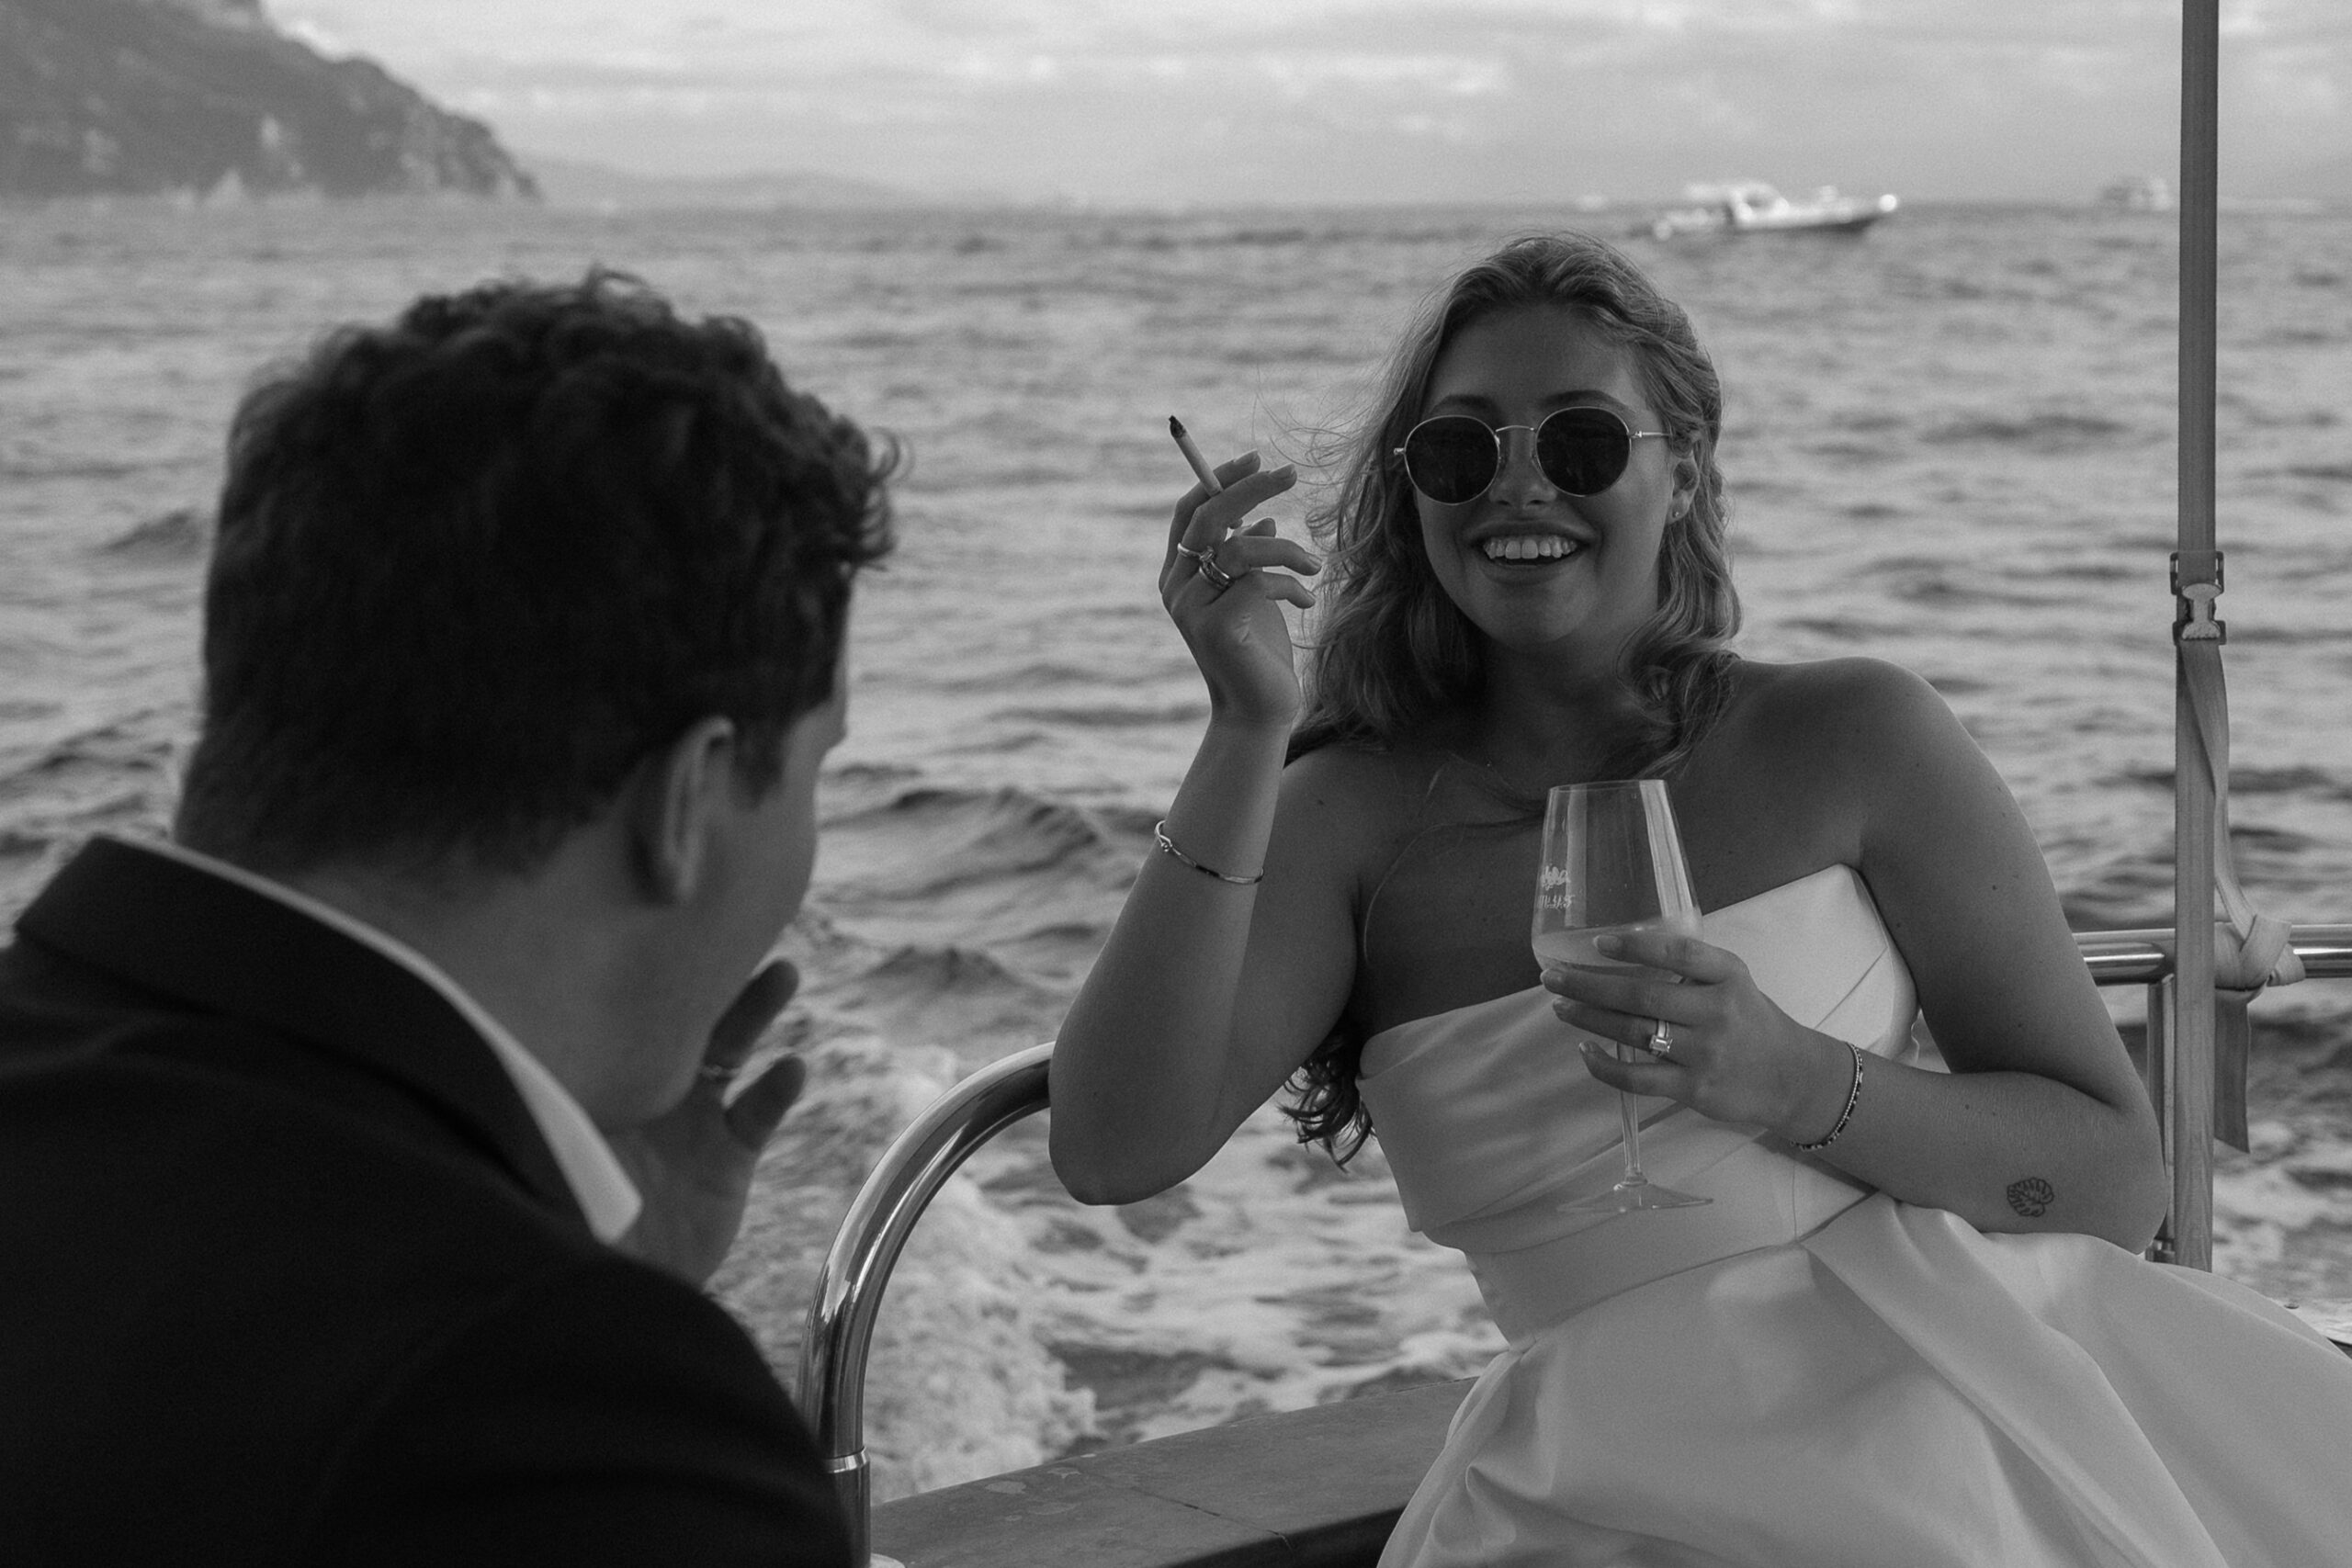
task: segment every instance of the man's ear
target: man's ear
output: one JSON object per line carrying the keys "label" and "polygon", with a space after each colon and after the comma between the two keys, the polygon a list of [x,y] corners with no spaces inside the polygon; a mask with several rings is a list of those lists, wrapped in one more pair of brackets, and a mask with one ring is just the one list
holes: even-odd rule
{"label": "man's ear", "polygon": [[730,719],[713,716],[689,726],[671,744],[645,759],[626,787],[624,808],[634,868],[644,894],[655,902],[676,905],[692,899],[707,874],[714,813],[732,788],[736,730]]}

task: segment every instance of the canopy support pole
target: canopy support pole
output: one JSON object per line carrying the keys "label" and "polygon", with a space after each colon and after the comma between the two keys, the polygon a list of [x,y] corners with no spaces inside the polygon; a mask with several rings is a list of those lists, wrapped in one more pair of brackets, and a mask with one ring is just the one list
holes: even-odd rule
{"label": "canopy support pole", "polygon": [[[2215,523],[2216,296],[2217,283],[2218,0],[2184,0],[2179,182],[2178,550],[2174,559],[2175,593],[2208,585],[2206,617],[2222,577]],[[2177,659],[2176,781],[2176,963],[2177,1006],[2169,1082],[2173,1199],[2168,1228],[2171,1261],[2206,1270],[2211,1268],[2211,1201],[2215,1046],[2214,788],[2200,751],[2185,661]],[[2191,618],[2188,597],[2181,597],[2176,619],[2176,641]]]}

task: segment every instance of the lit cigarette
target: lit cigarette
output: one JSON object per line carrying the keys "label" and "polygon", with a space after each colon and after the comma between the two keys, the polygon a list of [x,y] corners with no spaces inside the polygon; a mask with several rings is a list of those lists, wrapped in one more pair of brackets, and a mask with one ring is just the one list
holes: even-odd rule
{"label": "lit cigarette", "polygon": [[1181,452],[1210,495],[1221,493],[1223,488],[1215,472],[1177,417],[1170,415],[1168,426]]}

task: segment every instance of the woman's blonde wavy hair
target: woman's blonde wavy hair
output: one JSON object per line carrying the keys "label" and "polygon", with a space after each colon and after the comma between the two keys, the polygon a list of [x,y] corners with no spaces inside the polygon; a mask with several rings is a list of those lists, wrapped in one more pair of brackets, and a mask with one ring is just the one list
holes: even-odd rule
{"label": "woman's blonde wavy hair", "polygon": [[[1658,607],[1623,647],[1623,669],[1642,718],[1613,750],[1602,777],[1669,773],[1720,716],[1728,699],[1739,610],[1728,567],[1726,503],[1716,456],[1722,421],[1721,382],[1685,315],[1616,247],[1581,233],[1521,236],[1470,267],[1425,305],[1390,360],[1370,415],[1343,450],[1340,485],[1308,522],[1328,557],[1318,581],[1304,711],[1288,749],[1293,759],[1334,742],[1385,750],[1478,701],[1485,677],[1482,637],[1437,581],[1423,547],[1415,493],[1395,452],[1422,415],[1434,367],[1442,351],[1468,323],[1500,311],[1533,306],[1566,307],[1625,350],[1666,434],[1669,453],[1692,481],[1690,509],[1666,529],[1658,563]],[[1300,1101],[1291,1111],[1304,1141],[1321,1141],[1344,1161],[1370,1128],[1354,1084],[1362,1043],[1340,1033],[1325,1042],[1293,1079]]]}

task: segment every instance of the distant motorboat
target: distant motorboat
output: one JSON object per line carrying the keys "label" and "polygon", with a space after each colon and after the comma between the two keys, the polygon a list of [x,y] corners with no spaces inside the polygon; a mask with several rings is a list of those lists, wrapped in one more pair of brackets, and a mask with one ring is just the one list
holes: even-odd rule
{"label": "distant motorboat", "polygon": [[1662,242],[1686,236],[1791,232],[1859,232],[1894,211],[1899,202],[1889,193],[1871,200],[1841,196],[1834,186],[1821,186],[1810,199],[1792,200],[1770,185],[1754,180],[1718,186],[1695,186],[1686,188],[1686,199],[1703,205],[1661,212],[1649,225],[1648,235]]}
{"label": "distant motorboat", "polygon": [[2105,186],[2098,195],[2098,205],[2123,210],[2164,213],[2175,209],[2169,183],[2161,175],[2123,175]]}

